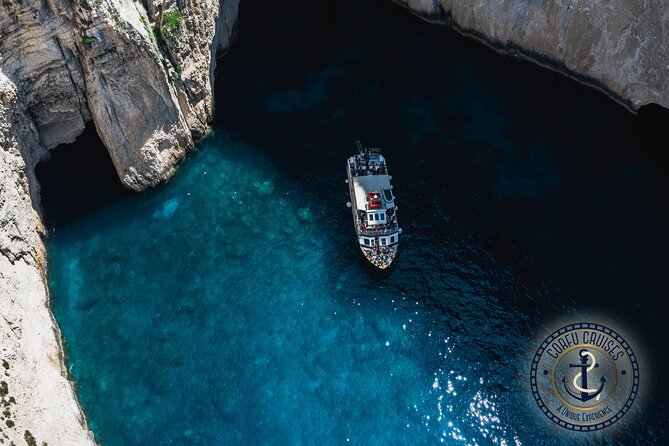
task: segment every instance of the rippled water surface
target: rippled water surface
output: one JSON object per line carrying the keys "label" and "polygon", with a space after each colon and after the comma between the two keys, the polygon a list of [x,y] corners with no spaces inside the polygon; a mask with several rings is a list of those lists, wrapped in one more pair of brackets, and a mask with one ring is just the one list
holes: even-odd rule
{"label": "rippled water surface", "polygon": [[[104,445],[323,444],[660,444],[667,441],[666,392],[656,377],[666,364],[658,355],[669,347],[663,330],[667,227],[665,163],[639,141],[636,119],[601,95],[526,63],[517,64],[453,33],[421,22],[393,4],[383,1],[273,4],[243,0],[237,41],[218,67],[217,121],[214,130],[169,184],[139,196],[122,195],[81,212],[58,212],[58,200],[77,201],[76,177],[44,182],[46,213],[53,229],[48,242],[53,306],[66,342],[70,368],[92,428]],[[590,435],[559,430],[539,413],[529,393],[529,359],[551,324],[594,316],[625,327],[646,356],[647,391],[635,409],[616,430]],[[380,274],[366,264],[356,246],[346,194],[344,160],[354,150],[353,139],[383,148],[390,165],[404,234],[395,268]]]}

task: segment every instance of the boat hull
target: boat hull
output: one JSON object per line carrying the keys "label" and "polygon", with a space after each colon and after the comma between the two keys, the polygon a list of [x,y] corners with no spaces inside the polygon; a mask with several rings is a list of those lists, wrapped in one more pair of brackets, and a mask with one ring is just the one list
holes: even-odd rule
{"label": "boat hull", "polygon": [[[347,164],[347,182],[349,187],[350,205],[352,212],[354,230],[358,238],[359,246],[365,258],[373,265],[379,269],[383,270],[389,268],[393,262],[397,254],[398,248],[398,243],[384,245],[380,245],[379,236],[386,239],[385,244],[389,235],[394,235],[397,241],[398,232],[391,232],[379,234],[378,233],[372,234],[364,230],[364,223],[358,220],[358,210],[356,206],[357,200],[354,184],[354,177],[351,171],[350,160]],[[364,246],[360,240],[365,238],[369,240],[373,240],[373,244]]]}

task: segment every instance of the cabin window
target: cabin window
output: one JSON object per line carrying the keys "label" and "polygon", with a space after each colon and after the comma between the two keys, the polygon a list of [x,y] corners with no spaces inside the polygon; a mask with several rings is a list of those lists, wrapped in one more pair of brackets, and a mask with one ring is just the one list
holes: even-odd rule
{"label": "cabin window", "polygon": [[385,214],[379,214],[380,216],[381,221],[385,221]]}
{"label": "cabin window", "polygon": [[381,238],[381,243],[382,245],[386,245],[386,240],[384,237],[382,240]]}
{"label": "cabin window", "polygon": [[395,241],[395,236],[391,236],[390,241],[392,243],[396,242]]}

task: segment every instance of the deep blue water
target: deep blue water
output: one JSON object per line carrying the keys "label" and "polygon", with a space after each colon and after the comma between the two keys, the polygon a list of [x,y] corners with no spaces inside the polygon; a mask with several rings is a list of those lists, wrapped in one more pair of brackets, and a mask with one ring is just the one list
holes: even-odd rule
{"label": "deep blue water", "polygon": [[[218,67],[217,118],[213,133],[165,187],[131,197],[102,180],[62,174],[72,153],[105,154],[93,137],[57,151],[54,160],[41,166],[46,217],[53,227],[48,241],[52,303],[65,338],[70,368],[90,424],[103,445],[332,444],[658,444],[667,443],[667,391],[661,382],[669,340],[663,326],[667,312],[665,279],[668,225],[666,159],[642,139],[639,120],[600,94],[527,63],[516,63],[446,29],[425,24],[387,1],[272,4],[243,0],[237,39]],[[529,393],[529,360],[540,336],[555,323],[592,317],[623,327],[643,360],[642,398],[615,430],[586,436],[555,428],[538,411]],[[404,234],[395,268],[383,275],[369,268],[356,247],[346,195],[344,164],[356,138],[383,149],[390,164]],[[90,198],[90,191],[104,191],[102,203]],[[110,173],[109,159],[98,155],[98,163]]]}

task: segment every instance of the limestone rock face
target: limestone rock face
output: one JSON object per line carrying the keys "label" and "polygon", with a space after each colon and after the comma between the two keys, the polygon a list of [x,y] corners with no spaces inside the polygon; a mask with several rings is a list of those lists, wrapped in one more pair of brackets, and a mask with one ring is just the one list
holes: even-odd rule
{"label": "limestone rock face", "polygon": [[48,293],[45,282],[45,253],[41,237],[43,230],[38,213],[34,206],[37,189],[32,165],[24,160],[31,159],[31,154],[41,150],[36,126],[31,123],[19,101],[16,86],[0,71],[0,349],[0,402],[2,409],[0,439],[5,444],[26,445],[31,438],[39,444],[93,445],[93,436],[88,430],[65,368],[59,332],[48,307]]}
{"label": "limestone rock face", "polygon": [[131,0],[127,4],[122,2],[111,2],[104,8],[92,11],[78,5],[84,35],[79,46],[89,109],[92,115],[100,138],[108,149],[120,178],[130,188],[141,190],[154,185],[170,177],[178,161],[194,143],[184,115],[177,99],[177,82],[181,82],[171,71],[171,64],[160,51],[157,39],[148,25],[149,21],[144,10]]}
{"label": "limestone rock face", "polygon": [[500,50],[516,52],[529,59],[564,73],[582,82],[600,89],[630,109],[635,110],[646,104],[655,103],[669,109],[669,2],[662,0],[533,0],[472,0],[468,1],[446,0],[395,0],[426,20],[452,25],[465,34],[474,35]]}
{"label": "limestone rock face", "polygon": [[[216,54],[225,51],[230,45],[238,12],[238,0],[228,0],[219,5],[218,2],[204,2],[197,0],[183,0],[184,9],[192,12],[181,16],[182,25],[174,29],[164,25],[161,32],[162,42],[168,51],[171,64],[177,69],[182,87],[179,91],[179,100],[194,137],[198,138],[204,134],[208,123],[213,119],[214,109],[213,84],[216,65]],[[147,0],[149,15],[158,16],[160,12],[160,1]],[[165,14],[172,12],[164,9]]]}
{"label": "limestone rock face", "polygon": [[83,74],[79,61],[73,54],[75,36],[72,25],[73,15],[71,11],[62,10],[63,14],[55,14],[46,5],[22,6],[20,2],[10,2],[3,0],[0,9],[0,69],[16,86],[21,101],[38,131],[38,137],[42,146],[52,148],[61,143],[71,142],[83,131],[86,121],[91,119],[86,107]]}
{"label": "limestone rock face", "polygon": [[38,444],[73,446],[95,444],[65,369],[59,329],[51,316],[46,278],[46,256],[42,239],[45,233],[39,214],[39,188],[34,173],[35,165],[59,144],[72,142],[92,120],[114,163],[122,183],[138,191],[167,180],[193,143],[193,139],[202,136],[214,113],[212,82],[216,55],[230,44],[239,0],[168,0],[163,2],[124,0],[0,0],[0,367],[0,404],[4,405],[0,421],[0,443],[21,445]]}
{"label": "limestone rock face", "polygon": [[[237,16],[238,0],[146,0],[142,3],[134,0],[54,0],[29,2],[2,0],[0,11],[0,69],[17,88],[21,102],[36,128],[41,148],[50,149],[60,144],[72,142],[84,129],[86,122],[92,119],[99,135],[109,152],[121,180],[126,186],[139,191],[170,178],[179,162],[193,145],[193,138],[202,137],[213,116],[214,105],[212,84],[216,55],[229,46]],[[48,153],[42,150],[38,158]]]}

